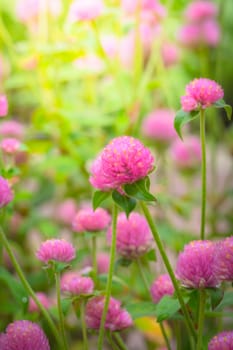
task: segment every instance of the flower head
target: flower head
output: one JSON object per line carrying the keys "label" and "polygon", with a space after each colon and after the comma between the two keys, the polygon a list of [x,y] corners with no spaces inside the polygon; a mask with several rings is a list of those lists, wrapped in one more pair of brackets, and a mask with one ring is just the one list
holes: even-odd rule
{"label": "flower head", "polygon": [[3,347],[1,347],[1,350],[42,350],[50,350],[49,342],[45,334],[39,325],[30,321],[26,320],[20,320],[13,323],[9,324],[4,335],[1,335],[0,340],[0,345],[3,340]]}
{"label": "flower head", "polygon": [[175,64],[179,61],[179,51],[177,46],[171,43],[165,43],[162,45],[161,52],[161,53],[163,61],[165,67],[169,67],[174,65]]}
{"label": "flower head", "polygon": [[3,117],[7,115],[8,111],[8,104],[7,97],[4,95],[0,95],[0,117]]}
{"label": "flower head", "polygon": [[64,284],[63,283],[62,290],[76,296],[81,295],[90,294],[92,293],[94,289],[94,285],[93,280],[89,277],[83,277],[79,276],[71,279]]}
{"label": "flower head", "polygon": [[[121,308],[121,302],[111,297],[108,308],[106,320],[105,324],[105,328],[114,331],[118,331],[131,326],[132,325],[132,321],[131,317],[127,311]],[[101,319],[104,307],[104,302],[105,300],[103,296],[97,296],[99,297],[94,297],[89,300],[86,306],[86,319],[87,327],[93,329],[99,329],[100,327]]]}
{"label": "flower head", "polygon": [[179,254],[177,263],[176,272],[177,277],[185,287],[198,289],[201,288],[214,288],[218,286],[219,282],[216,276],[215,271],[215,245],[213,242],[205,240],[206,241],[193,241],[185,246],[184,251]]}
{"label": "flower head", "polygon": [[8,120],[10,121],[5,121],[0,124],[0,135],[4,136],[5,137],[13,137],[19,139],[20,139],[23,137],[24,133],[24,126],[20,123],[16,121],[12,120]]}
{"label": "flower head", "polygon": [[8,154],[13,154],[17,153],[20,150],[21,142],[14,138],[4,138],[1,143],[1,147],[3,151],[4,152]]}
{"label": "flower head", "polygon": [[110,222],[111,220],[110,216],[107,211],[101,208],[97,208],[94,212],[91,208],[84,208],[77,213],[72,222],[72,226],[74,231],[79,232],[86,231],[93,232],[100,231],[106,228]]}
{"label": "flower head", "polygon": [[[37,298],[44,307],[44,308],[48,309],[51,305],[51,301],[50,300],[46,294],[42,292],[37,292],[36,294]],[[29,299],[29,303],[28,310],[30,313],[37,312],[39,312],[40,311],[37,305],[34,300],[30,297]]]}
{"label": "flower head", "polygon": [[7,180],[0,176],[0,208],[1,208],[5,206],[12,201],[13,197],[13,194],[11,190]]}
{"label": "flower head", "polygon": [[69,262],[75,258],[75,249],[72,244],[64,240],[60,239],[52,239],[46,241],[42,243],[36,254],[37,258],[41,261],[45,263],[47,263],[51,260],[62,262]]}
{"label": "flower head", "polygon": [[86,1],[80,0],[75,0],[70,6],[68,18],[70,22],[83,21],[87,21],[92,20],[98,17],[102,14],[104,7],[102,0],[84,0]]}
{"label": "flower head", "polygon": [[200,79],[195,79],[190,83],[186,87],[186,95],[181,97],[182,109],[187,112],[197,109],[199,107],[206,108],[212,105],[220,99],[222,99],[224,94],[223,90],[219,84],[212,80],[204,78],[198,78]]}
{"label": "flower head", "polygon": [[182,44],[187,47],[196,48],[204,45],[207,46],[211,47],[215,47],[218,45],[220,38],[220,29],[218,23],[213,19],[208,19],[201,23],[189,23],[184,25],[181,29],[178,36],[181,43]]}
{"label": "flower head", "polygon": [[191,22],[197,22],[202,21],[205,19],[211,19],[217,16],[218,10],[216,4],[215,4],[211,1],[205,0],[201,0],[199,1],[195,1],[190,3],[187,8],[185,12],[185,17]]}
{"label": "flower head", "polygon": [[164,295],[168,295],[172,296],[174,292],[174,288],[171,280],[169,276],[170,275],[164,274],[162,275],[160,275],[153,283],[151,287],[150,291],[152,298],[152,300],[156,303],[158,303]]}
{"label": "flower head", "polygon": [[59,204],[56,209],[55,216],[59,222],[61,222],[68,225],[71,223],[74,218],[77,210],[75,201],[72,199],[66,199],[66,200]]}
{"label": "flower head", "polygon": [[208,345],[208,350],[233,350],[233,331],[224,331],[226,332],[222,332],[214,336],[210,341]]}
{"label": "flower head", "polygon": [[195,136],[188,136],[190,137],[186,137],[184,141],[178,139],[172,144],[171,149],[171,156],[174,161],[176,165],[179,169],[194,169],[198,167],[201,163],[201,146],[199,138]]}
{"label": "flower head", "polygon": [[216,255],[216,261],[215,270],[218,277],[221,281],[228,281],[233,282],[233,236],[232,236],[225,239],[217,244]]}
{"label": "flower head", "polygon": [[101,190],[106,191],[113,189],[119,189],[122,185],[134,182],[148,175],[151,170],[152,172],[154,159],[149,149],[144,146],[140,141],[132,137],[126,136],[122,136],[114,139],[106,146],[97,158],[92,167],[90,181],[93,186]]}

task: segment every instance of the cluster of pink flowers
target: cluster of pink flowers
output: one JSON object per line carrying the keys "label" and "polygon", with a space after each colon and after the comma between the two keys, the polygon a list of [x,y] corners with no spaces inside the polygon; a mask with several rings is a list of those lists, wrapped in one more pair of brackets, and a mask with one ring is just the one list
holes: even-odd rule
{"label": "cluster of pink flowers", "polygon": [[218,334],[211,339],[208,345],[208,350],[233,350],[233,331],[226,331]]}
{"label": "cluster of pink flowers", "polygon": [[179,139],[176,139],[171,146],[170,153],[171,151],[171,157],[173,160],[178,169],[183,170],[194,170],[198,168],[200,166],[201,162],[201,146],[199,138],[195,136],[187,136],[183,141]]}
{"label": "cluster of pink flowers", "polygon": [[[117,251],[120,255],[130,259],[134,259],[143,255],[152,247],[152,243],[153,239],[150,229],[144,217],[137,213],[131,213],[129,217],[126,217],[125,213],[121,213],[118,217],[117,222],[117,230],[116,247]],[[109,243],[111,242],[112,230],[110,227],[107,234],[107,239]]]}
{"label": "cluster of pink flowers", "polygon": [[[132,319],[128,312],[121,308],[121,302],[111,297],[108,308],[106,320],[105,325],[105,329],[113,331],[118,331],[132,326]],[[99,297],[94,297],[89,300],[86,306],[86,319],[87,327],[93,329],[99,329],[103,312],[105,299],[101,296],[97,296]]]}
{"label": "cluster of pink flowers", "polygon": [[219,100],[223,98],[224,94],[222,87],[214,81],[206,78],[199,78],[192,81],[186,86],[185,95],[181,97],[181,103],[183,111],[189,112],[195,110],[199,108],[205,109],[205,108],[209,107]]}
{"label": "cluster of pink flowers", "polygon": [[41,261],[47,264],[50,261],[69,262],[74,259],[76,254],[75,249],[72,244],[64,240],[60,239],[52,239],[46,241],[42,243],[36,254],[37,258]]}
{"label": "cluster of pink flowers", "polygon": [[68,20],[68,21],[72,22],[81,21],[89,21],[95,19],[101,15],[104,9],[104,5],[102,1],[103,0],[84,0],[86,1],[80,0],[74,0],[71,4],[69,9]]}
{"label": "cluster of pink flowers", "polygon": [[203,0],[195,1],[189,4],[186,10],[185,15],[187,22],[181,29],[179,35],[179,39],[183,45],[190,47],[198,47],[204,44],[211,47],[215,47],[219,43],[220,37],[220,31],[219,26],[216,19],[218,12],[216,5],[211,1]]}
{"label": "cluster of pink flowers", "polygon": [[75,275],[77,276],[66,280],[65,284],[64,281],[64,279],[61,287],[61,288],[63,292],[67,292],[72,295],[78,296],[83,295],[87,295],[92,293],[94,289],[94,284],[93,280],[89,277],[84,277]]}
{"label": "cluster of pink flowers", "polygon": [[5,206],[11,202],[13,198],[13,194],[9,185],[8,181],[4,178],[1,175],[0,177],[0,209]]}
{"label": "cluster of pink flowers", "polygon": [[91,169],[91,173],[90,182],[94,187],[103,191],[109,191],[113,189],[120,189],[123,185],[135,182],[148,175],[153,169],[154,159],[149,149],[144,146],[140,141],[132,137],[126,136],[122,136],[114,139],[106,146],[94,162]]}
{"label": "cluster of pink flowers", "polygon": [[45,334],[39,325],[30,321],[26,320],[20,320],[13,323],[9,324],[6,329],[6,333],[0,333],[0,349],[3,350],[44,350],[50,350],[49,342]]}
{"label": "cluster of pink flowers", "polygon": [[155,280],[151,286],[150,291],[152,298],[152,300],[156,303],[157,303],[161,300],[163,296],[168,295],[172,296],[174,292],[174,288],[171,280],[169,276],[170,275],[164,274],[162,275],[161,275]]}
{"label": "cluster of pink flowers", "polygon": [[3,117],[7,115],[8,111],[8,101],[6,95],[0,95],[0,117]]}
{"label": "cluster of pink flowers", "polygon": [[106,228],[109,224],[111,220],[111,218],[107,211],[101,208],[97,208],[94,212],[91,208],[85,208],[81,210],[75,215],[75,216],[72,222],[72,226],[74,231],[77,232],[85,232],[83,231],[95,232],[100,231]]}

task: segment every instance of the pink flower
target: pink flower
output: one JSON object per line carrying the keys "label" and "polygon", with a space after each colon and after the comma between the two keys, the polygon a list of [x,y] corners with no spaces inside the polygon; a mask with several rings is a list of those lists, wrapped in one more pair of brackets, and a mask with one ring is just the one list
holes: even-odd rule
{"label": "pink flower", "polygon": [[211,47],[216,47],[218,44],[220,40],[220,29],[218,23],[214,20],[206,20],[202,25],[202,39],[204,43]]}
{"label": "pink flower", "polygon": [[50,350],[49,342],[45,334],[39,325],[30,321],[26,320],[20,320],[8,325],[5,336],[1,336],[4,346],[1,350],[41,350]]}
{"label": "pink flower", "polygon": [[101,208],[97,208],[94,212],[91,208],[84,208],[77,213],[73,220],[72,225],[74,231],[79,232],[87,231],[92,232],[100,231],[106,228],[110,222],[111,220],[110,216],[107,211]]}
{"label": "pink flower", "polygon": [[214,271],[215,271],[215,253],[216,251],[215,244],[211,241],[204,240],[206,241],[193,241],[184,247],[184,251],[179,254],[177,263],[176,272],[177,277],[180,281],[182,285],[189,288],[193,288],[197,289],[202,288],[214,288],[218,286],[219,282]]}
{"label": "pink flower", "polygon": [[175,45],[171,43],[164,43],[162,46],[161,51],[163,62],[165,67],[169,67],[175,64],[179,61],[179,54],[178,47]]}
{"label": "pink flower", "polygon": [[44,12],[48,12],[51,16],[55,17],[59,16],[62,10],[62,4],[60,0],[46,0],[42,2],[42,7],[39,0],[18,0],[16,7],[16,14],[19,20],[24,23],[37,19],[41,11]]}
{"label": "pink flower", "polygon": [[[111,297],[110,299],[105,325],[105,329],[108,329],[112,331],[118,331],[131,326],[132,325],[132,321],[131,317],[128,312],[120,307],[121,306],[121,302]],[[104,306],[104,296],[93,297],[93,298],[89,300],[86,306],[86,319],[87,327],[93,329],[99,329]]]}
{"label": "pink flower", "polygon": [[63,262],[69,262],[75,258],[76,252],[75,254],[75,249],[72,244],[64,240],[60,239],[52,239],[46,241],[42,243],[36,254],[37,258],[41,261],[45,263],[47,263],[51,260]]}
{"label": "pink flower", "polygon": [[78,272],[74,271],[69,271],[62,274],[61,279],[61,290],[65,290],[71,281],[72,280],[75,278],[80,277],[80,274]]}
{"label": "pink flower", "polygon": [[9,137],[13,137],[18,139],[22,139],[24,135],[24,126],[20,123],[16,121],[12,120],[8,121],[5,121],[0,124],[0,135]]}
{"label": "pink flower", "polygon": [[110,258],[108,253],[102,253],[104,252],[97,254],[97,269],[99,274],[101,274],[108,273],[110,261]]}
{"label": "pink flower", "polygon": [[[37,292],[36,294],[37,298],[44,307],[45,308],[47,309],[51,306],[51,302],[46,294],[42,292]],[[36,312],[40,312],[40,310],[34,300],[30,297],[29,299],[29,303],[28,310],[30,313]]]}
{"label": "pink flower", "polygon": [[161,300],[163,296],[168,295],[172,296],[174,292],[174,288],[171,280],[169,276],[170,275],[164,274],[162,275],[160,275],[153,283],[150,290],[152,298],[152,300],[156,303],[157,303]]}
{"label": "pink flower", "polygon": [[[117,244],[116,242],[117,251],[120,255],[126,257],[130,259],[136,258],[145,254],[152,246],[152,235],[149,227],[144,217],[137,213],[131,213],[129,217],[126,217],[125,213],[121,213],[118,217],[117,222]],[[111,242],[112,230],[110,227],[107,234],[107,239],[110,244]]]}
{"label": "pink flower", "polygon": [[106,191],[113,189],[118,189],[125,184],[132,183],[148,175],[153,169],[154,159],[149,149],[144,146],[140,141],[132,137],[126,136],[122,136],[114,139],[105,147],[93,164],[91,171],[90,181],[93,186],[101,190]]}
{"label": "pink flower", "polygon": [[0,209],[10,203],[13,199],[13,194],[11,190],[7,180],[0,176]]}
{"label": "pink flower", "polygon": [[89,277],[74,277],[65,284],[63,285],[62,290],[62,291],[67,292],[73,295],[79,296],[80,295],[90,294],[93,293],[94,288],[94,284],[93,280]]}
{"label": "pink flower", "polygon": [[103,60],[96,55],[92,54],[88,54],[88,55],[81,57],[80,57],[73,62],[74,66],[81,71],[83,71],[94,74],[99,74],[103,72],[104,68],[104,64]]}
{"label": "pink flower", "polygon": [[221,281],[228,281],[233,282],[233,236],[232,236],[223,240],[217,244],[216,255],[216,261],[215,270],[218,277]]}
{"label": "pink flower", "polygon": [[2,140],[1,145],[2,151],[8,154],[13,154],[17,153],[20,150],[21,142],[14,138],[6,138]]}
{"label": "pink flower", "polygon": [[104,6],[102,0],[84,0],[86,1],[80,0],[75,0],[70,6],[69,12],[68,19],[70,22],[83,21],[87,21],[95,19],[101,15],[104,9]]}
{"label": "pink flower", "polygon": [[201,163],[201,146],[199,138],[195,136],[188,136],[190,137],[186,137],[184,141],[178,139],[172,144],[171,149],[171,156],[173,160],[178,168],[183,169],[191,170],[197,168]]}
{"label": "pink flower", "polygon": [[166,16],[166,10],[164,6],[160,4],[161,3],[157,0],[123,0],[121,1],[123,10],[127,13],[132,14],[137,11],[140,5],[140,8],[142,13],[146,12],[154,15],[156,19],[160,19]]}
{"label": "pink flower", "polygon": [[75,201],[72,199],[67,199],[65,200],[57,206],[55,214],[55,216],[59,222],[61,222],[65,224],[70,225],[70,222],[74,219],[76,212],[77,209]]}
{"label": "pink flower", "polygon": [[[186,94],[185,97],[190,98],[191,98],[196,101],[197,104],[202,108],[206,108],[212,105],[219,100],[223,98],[224,94],[223,90],[220,85],[215,82],[215,81],[205,78],[198,78],[200,79],[195,79],[186,86],[186,91],[185,89]],[[182,96],[181,98],[181,102],[183,110],[189,112],[191,111],[190,106]],[[192,108],[195,109],[197,108]]]}
{"label": "pink flower", "polygon": [[174,120],[175,114],[172,110],[166,109],[159,109],[150,113],[144,120],[142,126],[142,130],[144,135],[152,139],[164,142],[168,142],[176,138],[176,132],[174,128]]}
{"label": "pink flower", "polygon": [[112,35],[108,34],[110,35],[106,35],[101,38],[101,43],[104,50],[107,56],[108,56],[111,58],[112,58],[116,57],[118,50],[118,46],[119,44],[118,39],[116,36]]}
{"label": "pink flower", "polygon": [[213,337],[210,341],[208,345],[208,350],[233,350],[233,331],[226,331],[219,333]]}
{"label": "pink flower", "polygon": [[4,95],[0,95],[0,117],[3,117],[7,115],[8,111],[8,104],[7,97]]}
{"label": "pink flower", "polygon": [[185,18],[189,21],[193,22],[197,22],[201,21],[205,19],[211,19],[217,16],[218,10],[216,4],[215,4],[211,1],[202,0],[200,1],[195,1],[189,4],[185,12]]}

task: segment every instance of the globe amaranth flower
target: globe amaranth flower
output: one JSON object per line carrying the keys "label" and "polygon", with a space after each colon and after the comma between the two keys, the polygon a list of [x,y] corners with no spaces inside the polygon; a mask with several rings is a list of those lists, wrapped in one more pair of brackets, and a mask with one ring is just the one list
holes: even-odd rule
{"label": "globe amaranth flower", "polygon": [[151,295],[152,299],[155,303],[157,303],[161,300],[163,296],[168,295],[172,296],[174,292],[174,288],[171,280],[168,274],[162,274],[164,275],[160,275],[152,284],[150,290]]}
{"label": "globe amaranth flower", "polygon": [[[127,219],[125,213],[120,213],[117,219],[117,227],[116,248],[119,255],[132,259],[136,258],[143,255],[151,248],[153,240],[151,232],[146,220],[144,217],[137,213],[131,213]],[[113,228],[109,228],[107,235],[107,239],[109,243],[111,243],[112,229]]]}
{"label": "globe amaranth flower", "polygon": [[196,48],[204,45],[207,46],[212,47],[216,47],[218,44],[220,40],[220,28],[216,20],[208,19],[201,23],[189,23],[184,25],[180,30],[178,37],[178,39],[181,43],[183,45],[189,48]]}
{"label": "globe amaranth flower", "polygon": [[[44,307],[46,309],[47,309],[51,306],[51,302],[47,295],[45,293],[41,292],[37,292],[36,295],[37,298]],[[36,312],[40,312],[40,310],[34,300],[30,297],[29,300],[28,311],[31,313]]]}
{"label": "globe amaranth flower", "polygon": [[216,253],[216,261],[215,270],[218,277],[221,281],[228,281],[233,282],[233,236],[232,236],[223,240],[217,244]]}
{"label": "globe amaranth flower", "polygon": [[90,294],[93,292],[94,288],[94,284],[93,280],[89,277],[86,277],[78,276],[71,279],[64,284],[62,286],[62,291],[67,292],[71,294],[76,296]]}
{"label": "globe amaranth flower", "polygon": [[180,170],[185,169],[189,170],[195,169],[200,166],[201,162],[201,146],[199,138],[195,136],[188,136],[183,141],[177,138],[171,146],[170,153],[171,153],[171,157],[176,165]]}
{"label": "globe amaranth flower", "polygon": [[20,149],[21,144],[20,141],[14,138],[6,138],[2,140],[1,144],[1,148],[4,153],[11,154],[16,154]]}
{"label": "globe amaranth flower", "polygon": [[185,12],[185,16],[188,21],[193,22],[197,22],[195,23],[202,21],[206,19],[212,19],[217,16],[218,12],[217,6],[211,1],[203,0],[205,1],[201,0],[199,1],[195,1],[190,3],[187,7]]}
{"label": "globe amaranth flower", "polygon": [[193,241],[186,245],[183,252],[180,253],[178,257],[176,269],[176,275],[179,280],[183,286],[196,289],[203,288],[213,288],[218,287],[219,281],[215,273],[215,256],[216,248],[215,244],[211,241],[204,240],[202,241]]}
{"label": "globe amaranth flower", "polygon": [[68,16],[68,20],[71,22],[82,21],[87,21],[92,20],[100,16],[102,13],[104,9],[104,5],[102,1],[103,0],[84,0],[86,1],[80,0],[76,0],[71,3]]}
{"label": "globe amaranth flower", "polygon": [[13,137],[18,139],[22,139],[24,135],[24,126],[20,123],[16,121],[12,120],[8,121],[7,119],[7,121],[3,121],[0,125],[0,135],[4,136],[5,137]]}
{"label": "globe amaranth flower", "polygon": [[5,206],[12,201],[13,197],[13,194],[7,180],[1,176],[0,177],[0,208],[1,208]]}
{"label": "globe amaranth flower", "polygon": [[222,99],[224,95],[223,88],[222,90],[221,86],[214,81],[206,78],[198,78],[200,79],[195,79],[186,86],[186,95],[182,96],[181,99],[182,109],[187,112],[200,108],[204,109],[212,105],[220,99]]}
{"label": "globe amaranth flower", "polygon": [[114,139],[104,148],[93,164],[91,172],[90,182],[94,187],[103,191],[108,191],[113,189],[117,189],[126,184],[132,183],[148,175],[153,169],[154,159],[149,149],[144,146],[140,141],[132,137],[126,136],[122,136]]}
{"label": "globe amaranth flower", "polygon": [[47,263],[52,260],[62,262],[69,262],[75,258],[76,252],[75,254],[75,249],[72,244],[62,239],[52,239],[46,241],[42,243],[36,254],[37,258],[41,261],[45,263]]}
{"label": "globe amaranth flower", "polygon": [[214,336],[210,341],[208,345],[208,350],[233,350],[233,331],[224,331]]}
{"label": "globe amaranth flower", "polygon": [[8,111],[8,104],[7,97],[4,95],[0,95],[0,117],[3,117],[7,115]]}
{"label": "globe amaranth flower", "polygon": [[110,222],[111,218],[107,211],[101,208],[97,208],[94,212],[91,208],[84,208],[79,211],[75,216],[72,222],[72,227],[74,231],[79,232],[87,231],[92,232],[100,231],[106,228]]}
{"label": "globe amaranth flower", "polygon": [[[0,336],[1,350],[42,350],[50,350],[49,342],[45,334],[39,325],[30,321],[26,320],[20,320],[13,323],[9,324],[6,330],[6,333]],[[3,342],[3,347],[2,345]]]}
{"label": "globe amaranth flower", "polygon": [[[118,331],[131,326],[132,324],[132,319],[128,312],[121,308],[121,302],[111,297],[110,300],[107,313],[105,325],[105,329],[108,329],[112,331]],[[87,327],[93,329],[99,329],[100,327],[102,315],[104,307],[105,298],[102,296],[97,296],[99,297],[94,297],[89,300],[86,306],[86,313],[85,317],[86,319]]]}

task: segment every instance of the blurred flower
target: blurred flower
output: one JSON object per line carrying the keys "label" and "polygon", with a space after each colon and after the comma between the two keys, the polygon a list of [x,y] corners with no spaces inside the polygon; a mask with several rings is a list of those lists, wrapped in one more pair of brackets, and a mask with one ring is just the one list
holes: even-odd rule
{"label": "blurred flower", "polygon": [[202,39],[204,44],[205,42],[208,46],[212,47],[216,47],[218,44],[220,40],[220,29],[218,23],[214,20],[206,20],[202,25]]}
{"label": "blurred flower", "polygon": [[60,15],[62,8],[62,2],[59,0],[46,0],[42,1],[38,0],[18,0],[16,4],[16,15],[19,20],[24,23],[27,23],[31,21],[35,21],[39,16],[40,12],[46,12],[50,14],[50,15],[54,17],[58,17]]}
{"label": "blurred flower", "polygon": [[3,117],[7,115],[8,111],[8,101],[6,95],[0,95],[0,117]]}
{"label": "blurred flower", "polygon": [[46,241],[42,243],[36,254],[36,257],[41,261],[45,263],[47,263],[51,260],[62,262],[69,262],[75,258],[75,249],[72,244],[64,240],[56,239],[52,239]]}
{"label": "blurred flower", "polygon": [[[117,251],[120,255],[130,259],[136,258],[145,254],[152,246],[152,241],[153,241],[151,232],[146,220],[143,216],[137,213],[131,213],[127,219],[125,213],[120,213],[117,220],[117,239],[116,245]],[[110,227],[107,234],[107,239],[110,244],[111,242],[112,230]]]}
{"label": "blurred flower", "polygon": [[208,345],[208,350],[233,350],[233,331],[226,331],[219,333],[213,337],[210,341]]}
{"label": "blurred flower", "polygon": [[75,278],[80,277],[80,274],[78,272],[74,271],[69,271],[64,273],[63,273],[61,277],[61,290],[65,290],[69,284],[71,280],[73,280]]}
{"label": "blurred flower", "polygon": [[164,6],[157,0],[121,0],[122,8],[126,13],[132,14],[136,12],[139,7],[143,16],[146,12],[147,13],[154,16],[156,20],[158,20],[166,16],[166,10]]}
{"label": "blurred flower", "polygon": [[100,231],[106,228],[110,222],[111,218],[107,211],[101,208],[97,208],[94,212],[91,208],[86,208],[79,211],[74,218],[72,222],[72,227],[74,231],[79,232],[87,231],[92,232]]}
{"label": "blurred flower", "polygon": [[178,48],[175,44],[169,43],[164,43],[162,46],[161,51],[163,62],[165,67],[169,67],[178,63],[179,59],[179,53]]}
{"label": "blurred flower", "polygon": [[103,72],[104,68],[104,64],[103,60],[98,57],[97,55],[93,54],[88,54],[88,55],[81,57],[77,58],[73,63],[75,67],[81,71],[84,71],[82,70],[92,73],[99,74]]}
{"label": "blurred flower", "polygon": [[11,154],[16,154],[20,149],[21,144],[20,141],[14,138],[6,138],[2,140],[1,144],[1,148],[4,153]]}
{"label": "blurred flower", "polygon": [[220,38],[220,29],[218,23],[214,20],[207,20],[202,23],[193,23],[184,25],[180,30],[179,34],[178,35],[178,39],[184,46],[196,48],[202,45],[206,45],[211,47],[215,47],[218,45]]}
{"label": "blurred flower", "polygon": [[116,57],[118,50],[119,43],[119,39],[114,35],[109,34],[101,37],[101,43],[104,50],[107,56],[108,56],[111,58],[112,58]]}
{"label": "blurred flower", "polygon": [[221,241],[217,244],[216,255],[216,261],[215,270],[218,277],[221,281],[228,281],[233,282],[233,236],[231,236]]}
{"label": "blurred flower", "polygon": [[94,288],[94,284],[93,280],[89,277],[83,277],[79,276],[81,277],[75,277],[69,280],[69,281],[62,285],[62,288],[61,288],[63,292],[67,292],[73,295],[79,296],[80,295],[90,294],[93,292]]}
{"label": "blurred flower", "polygon": [[212,18],[217,16],[218,10],[216,4],[215,4],[211,1],[206,0],[202,1],[203,0],[199,1],[195,1],[190,3],[187,7],[185,13],[185,17],[191,22],[196,22],[204,20],[202,19],[207,19]]}
{"label": "blurred flower", "polygon": [[168,295],[172,296],[174,292],[174,288],[171,280],[169,276],[170,275],[164,274],[162,275],[161,275],[155,280],[151,286],[150,292],[152,297],[152,300],[156,303],[157,303],[161,300],[163,296]]}
{"label": "blurred flower", "polygon": [[1,208],[5,206],[13,200],[13,194],[11,190],[7,180],[1,176],[0,177],[0,208]]}
{"label": "blurred flower", "polygon": [[[44,307],[45,308],[47,309],[51,306],[51,302],[46,294],[42,292],[39,292],[35,293],[37,298]],[[29,303],[28,310],[30,313],[36,312],[40,312],[40,310],[34,300],[30,297],[29,299]]]}
{"label": "blurred flower", "polygon": [[96,188],[104,191],[108,191],[112,189],[119,189],[123,184],[132,183],[148,175],[153,169],[153,165],[154,159],[149,149],[144,146],[140,141],[132,137],[126,136],[122,136],[114,139],[106,146],[94,162],[91,169],[90,183]]}
{"label": "blurred flower", "polygon": [[195,136],[187,136],[184,141],[177,139],[174,142],[171,146],[171,156],[177,167],[180,169],[195,170],[201,163],[201,146],[199,138]]}
{"label": "blurred flower", "polygon": [[1,347],[1,350],[42,350],[50,350],[49,342],[45,334],[39,325],[30,321],[26,320],[20,320],[13,323],[9,324],[4,335],[1,335],[0,340],[0,345],[2,340],[4,347]]}
{"label": "blurred flower", "polygon": [[84,0],[86,1],[80,0],[76,0],[71,3],[69,10],[68,19],[68,21],[72,22],[81,21],[87,21],[95,19],[101,15],[104,9],[104,5],[102,1],[103,0]]}
{"label": "blurred flower", "polygon": [[[97,254],[97,270],[99,274],[103,274],[108,273],[109,268],[110,258],[108,253],[107,253],[102,252]],[[84,271],[89,268],[92,269],[92,263],[93,265],[92,259],[91,257],[87,257],[83,262]]]}
{"label": "blurred flower", "polygon": [[71,223],[75,216],[77,208],[76,203],[73,199],[70,198],[63,201],[62,203],[58,204],[57,208],[55,210],[55,216],[58,221],[68,225]]}
{"label": "blurred flower", "polygon": [[[112,331],[118,331],[131,326],[132,325],[132,321],[131,317],[128,312],[120,307],[121,303],[117,300],[111,297],[108,308],[105,325],[105,329],[108,329]],[[101,319],[104,307],[104,302],[105,300],[103,296],[93,297],[93,298],[89,300],[86,306],[86,319],[87,327],[93,329],[99,329],[100,327]]]}
{"label": "blurred flower", "polygon": [[3,121],[0,125],[0,135],[9,137],[13,137],[18,139],[22,139],[24,135],[24,126],[20,123],[16,121],[12,120],[8,120],[10,121]]}
{"label": "blurred flower", "polygon": [[215,251],[216,253],[215,243],[206,240],[204,241],[193,241],[184,247],[184,251],[179,254],[177,263],[176,272],[176,276],[180,281],[182,285],[189,288],[193,288],[197,289],[202,288],[215,288],[218,286],[219,282],[215,274]]}

